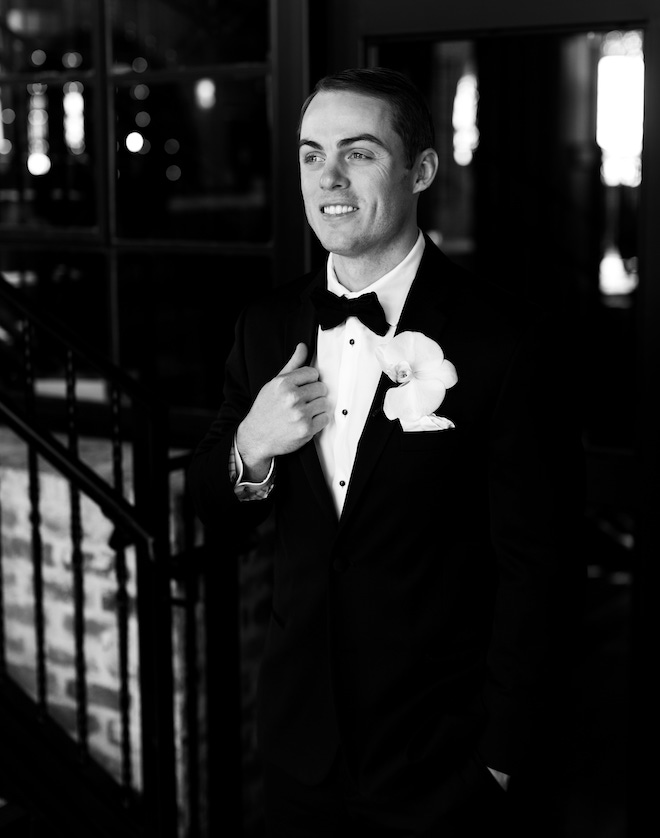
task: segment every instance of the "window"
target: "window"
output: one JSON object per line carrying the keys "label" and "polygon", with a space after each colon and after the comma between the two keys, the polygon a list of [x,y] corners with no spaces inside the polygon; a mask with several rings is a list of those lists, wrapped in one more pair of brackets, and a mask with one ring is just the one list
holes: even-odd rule
{"label": "window", "polygon": [[161,394],[174,409],[213,410],[218,404],[221,383],[204,371],[209,367],[217,372],[231,340],[233,321],[249,297],[271,285],[273,273],[273,198],[269,0],[231,0],[192,4],[181,0],[60,0],[0,0],[0,270],[5,279],[21,287],[98,349]]}

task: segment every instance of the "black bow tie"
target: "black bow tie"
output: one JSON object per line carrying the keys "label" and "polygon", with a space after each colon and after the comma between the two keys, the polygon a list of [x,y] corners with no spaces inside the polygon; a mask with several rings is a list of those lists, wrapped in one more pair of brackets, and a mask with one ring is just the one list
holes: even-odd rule
{"label": "black bow tie", "polygon": [[321,328],[325,330],[336,327],[342,323],[350,316],[356,316],[368,329],[383,337],[389,329],[383,309],[375,292],[370,292],[351,299],[344,296],[340,297],[322,288],[316,288],[309,297],[315,307]]}

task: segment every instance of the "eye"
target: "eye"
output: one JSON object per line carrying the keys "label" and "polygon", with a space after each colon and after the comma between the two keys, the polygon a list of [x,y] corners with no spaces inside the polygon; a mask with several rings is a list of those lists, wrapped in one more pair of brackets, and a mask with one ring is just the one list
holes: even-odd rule
{"label": "eye", "polygon": [[322,158],[320,154],[316,152],[307,152],[302,157],[302,163],[307,164],[312,164],[322,162]]}
{"label": "eye", "polygon": [[362,160],[366,160],[371,158],[367,153],[360,151],[354,150],[349,153],[349,159]]}

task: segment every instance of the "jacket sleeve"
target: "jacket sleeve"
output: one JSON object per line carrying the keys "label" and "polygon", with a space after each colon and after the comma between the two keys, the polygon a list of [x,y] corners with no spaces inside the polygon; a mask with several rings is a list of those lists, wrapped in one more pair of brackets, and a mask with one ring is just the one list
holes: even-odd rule
{"label": "jacket sleeve", "polygon": [[[272,507],[272,493],[265,499],[242,504],[236,496],[230,474],[230,455],[237,427],[248,412],[261,384],[250,371],[250,359],[246,349],[246,334],[249,330],[248,315],[244,312],[239,319],[235,331],[235,341],[225,367],[224,399],[218,415],[194,452],[188,475],[189,485],[197,515],[207,527],[240,535],[261,523],[268,515]],[[258,353],[258,348],[251,351]]]}

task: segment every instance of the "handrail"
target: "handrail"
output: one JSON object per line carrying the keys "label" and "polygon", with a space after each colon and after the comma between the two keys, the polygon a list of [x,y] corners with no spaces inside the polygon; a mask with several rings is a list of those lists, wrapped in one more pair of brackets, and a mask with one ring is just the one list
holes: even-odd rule
{"label": "handrail", "polygon": [[98,504],[101,509],[108,512],[112,520],[120,523],[147,544],[150,559],[155,560],[154,545],[154,536],[139,520],[139,511],[129,504],[92,470],[82,462],[72,457],[65,447],[49,432],[43,428],[37,431],[33,419],[32,424],[15,408],[9,405],[6,396],[0,402],[0,412],[14,430],[31,444],[65,476],[84,489],[87,495]]}

